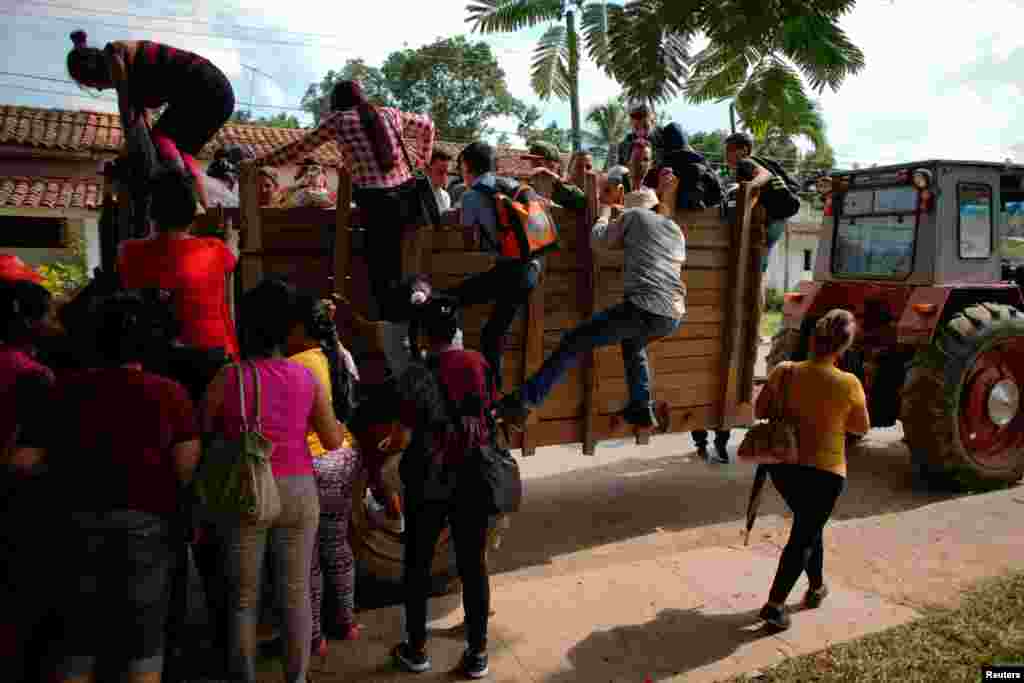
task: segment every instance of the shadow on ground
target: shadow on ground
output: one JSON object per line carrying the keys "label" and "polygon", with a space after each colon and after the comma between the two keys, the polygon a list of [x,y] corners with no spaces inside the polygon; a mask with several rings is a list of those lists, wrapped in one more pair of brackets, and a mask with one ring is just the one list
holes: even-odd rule
{"label": "shadow on ground", "polygon": [[756,612],[709,614],[696,607],[688,610],[670,609],[661,611],[653,621],[638,625],[617,626],[609,630],[596,631],[572,647],[565,655],[573,669],[554,673],[544,678],[545,683],[577,683],[628,679],[640,682],[649,676],[652,681],[664,680],[728,657],[744,644],[772,635],[774,631],[761,624]]}
{"label": "shadow on ground", "polygon": [[[710,465],[697,458],[691,446],[674,455],[630,458],[610,464],[526,480],[523,509],[515,515],[499,550],[491,560],[491,574],[546,564],[553,557],[658,532],[688,530],[742,521],[755,469],[747,464]],[[833,520],[845,520],[903,511],[956,497],[953,493],[927,490],[917,483],[906,451],[901,443],[867,438],[849,454],[848,488],[839,501]],[[788,515],[787,507],[770,485],[761,504],[761,515]],[[740,439],[735,433],[730,448],[733,458]],[[728,544],[737,541],[735,530],[729,530]]]}

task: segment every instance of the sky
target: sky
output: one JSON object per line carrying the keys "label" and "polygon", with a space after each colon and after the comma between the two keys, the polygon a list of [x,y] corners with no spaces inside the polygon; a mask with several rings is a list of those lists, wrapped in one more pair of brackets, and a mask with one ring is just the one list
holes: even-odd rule
{"label": "sky", "polygon": [[[73,109],[116,110],[110,95],[97,98],[66,81],[65,55],[70,47],[69,31],[84,27],[91,43],[100,47],[110,40],[152,39],[197,52],[214,61],[232,80],[240,109],[252,102],[257,116],[287,111],[309,124],[309,116],[294,110],[309,84],[320,80],[329,69],[339,69],[347,59],[361,57],[367,64],[380,65],[391,51],[461,34],[488,42],[506,73],[511,94],[541,109],[543,124],[569,125],[569,103],[556,100],[541,103],[529,86],[531,54],[544,25],[523,33],[492,36],[474,35],[465,20],[467,0],[379,0],[375,2],[304,0],[208,0],[159,2],[139,0],[0,0],[0,48],[4,64],[0,78],[0,103]],[[818,94],[838,166],[896,163],[937,158],[1024,162],[1024,110],[1021,91],[1024,75],[1024,0],[968,0],[954,3],[919,0],[860,0],[841,25],[864,52],[868,64],[837,91]],[[662,107],[689,132],[729,128],[727,103],[693,106],[679,98]],[[617,96],[619,87],[588,62],[581,71],[581,110]],[[491,127],[514,134],[514,119],[493,119]]]}

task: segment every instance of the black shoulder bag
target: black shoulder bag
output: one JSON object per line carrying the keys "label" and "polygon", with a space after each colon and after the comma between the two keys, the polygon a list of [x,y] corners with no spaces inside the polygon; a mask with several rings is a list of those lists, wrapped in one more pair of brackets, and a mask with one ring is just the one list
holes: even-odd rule
{"label": "black shoulder bag", "polygon": [[[413,177],[413,196],[412,201],[421,225],[434,227],[439,226],[441,221],[439,208],[432,184],[429,178],[424,172],[413,165],[406,147],[402,131],[394,126],[392,121],[392,126],[397,138],[409,170]],[[385,115],[378,112],[378,116]]]}

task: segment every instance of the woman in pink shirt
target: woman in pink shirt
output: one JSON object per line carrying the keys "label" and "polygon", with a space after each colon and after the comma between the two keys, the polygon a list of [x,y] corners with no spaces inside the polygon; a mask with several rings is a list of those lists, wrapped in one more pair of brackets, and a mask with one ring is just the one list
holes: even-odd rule
{"label": "woman in pink shirt", "polygon": [[[256,683],[256,634],[261,574],[267,543],[274,544],[274,556],[281,562],[275,574],[285,613],[285,680],[304,683],[310,658],[311,612],[309,581],[314,544],[319,521],[319,499],[306,432],[315,431],[326,450],[341,448],[343,435],[326,391],[307,368],[285,357],[296,295],[292,287],[278,280],[266,280],[242,296],[239,309],[240,346],[245,371],[246,415],[251,418],[255,413],[252,369],[259,373],[261,395],[260,408],[264,435],[275,444],[270,462],[282,501],[282,514],[269,526],[246,524],[221,529],[228,555],[227,582],[231,591],[229,598],[230,646],[229,667],[235,680]],[[237,370],[231,366],[224,368],[210,384],[204,407],[204,431],[234,437],[242,427]]]}

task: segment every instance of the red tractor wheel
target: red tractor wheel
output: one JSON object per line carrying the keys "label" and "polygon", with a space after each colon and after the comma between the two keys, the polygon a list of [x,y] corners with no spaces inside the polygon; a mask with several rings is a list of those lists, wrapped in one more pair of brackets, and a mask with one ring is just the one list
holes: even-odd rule
{"label": "red tractor wheel", "polygon": [[931,347],[917,353],[902,389],[900,416],[913,461],[928,479],[950,480],[963,488],[990,487],[995,484],[1017,482],[1024,474],[1024,414],[1020,409],[1020,394],[1024,384],[1024,314],[1009,305],[985,303],[969,307],[951,319]]}

